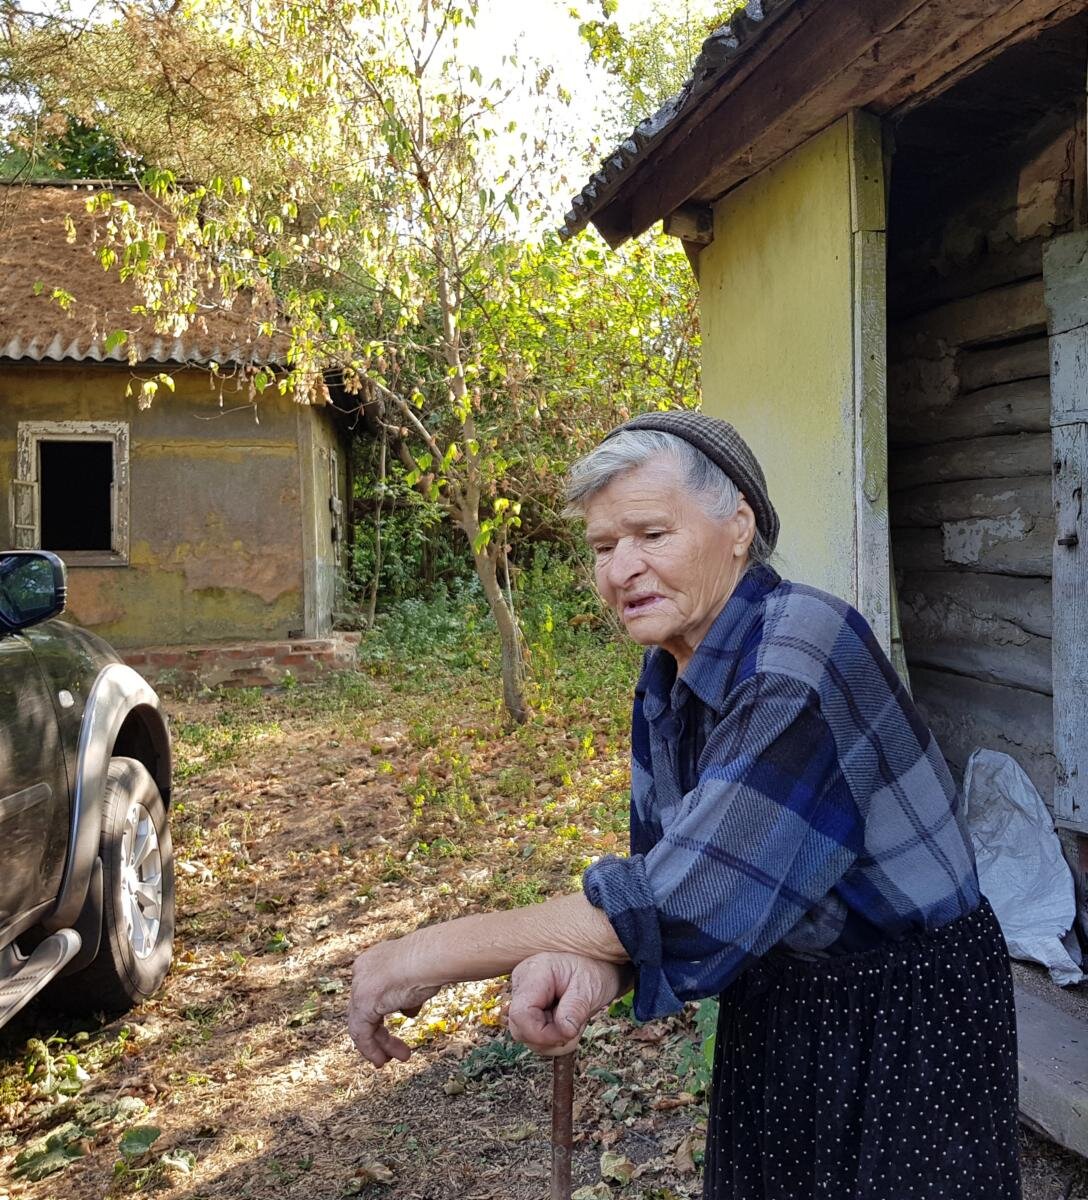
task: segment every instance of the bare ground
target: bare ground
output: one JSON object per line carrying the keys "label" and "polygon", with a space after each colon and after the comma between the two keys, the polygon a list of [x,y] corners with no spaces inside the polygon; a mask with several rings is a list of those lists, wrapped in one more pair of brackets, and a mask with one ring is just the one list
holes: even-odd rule
{"label": "bare ground", "polygon": [[[440,688],[416,692],[388,679],[360,677],[306,692],[193,699],[172,704],[180,765],[173,820],[179,865],[177,964],[159,997],[110,1024],[56,1019],[39,1004],[0,1035],[0,1200],[95,1200],[146,1191],[175,1200],[244,1197],[325,1200],[354,1195],[426,1200],[539,1200],[547,1194],[550,1064],[520,1053],[500,1032],[501,985],[450,988],[402,1031],[419,1046],[411,1061],[378,1074],[357,1058],[343,1028],[351,961],[369,942],[477,908],[528,902],[575,885],[588,857],[622,844],[625,778],[623,729],[612,707],[592,702],[540,711],[527,728],[504,730],[486,688],[454,694]],[[635,1029],[618,1014],[600,1018],[582,1043],[577,1084],[575,1179],[598,1196],[682,1200],[700,1194],[697,1164],[706,1112],[690,1090],[691,1020],[677,1019]],[[1087,1166],[1025,1135],[1026,1200],[1088,1200]],[[36,1182],[13,1172],[17,1155],[53,1133],[68,1165]],[[141,1128],[160,1131],[141,1155]]]}

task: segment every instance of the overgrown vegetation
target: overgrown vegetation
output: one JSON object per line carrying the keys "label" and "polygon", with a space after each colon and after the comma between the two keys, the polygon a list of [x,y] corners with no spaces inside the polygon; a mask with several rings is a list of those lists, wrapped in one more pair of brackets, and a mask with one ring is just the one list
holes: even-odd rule
{"label": "overgrown vegetation", "polygon": [[[143,1],[90,12],[10,10],[0,62],[7,88],[8,178],[135,178],[143,194],[104,189],[89,203],[99,267],[119,271],[135,286],[132,328],[102,331],[138,365],[140,325],[178,333],[214,308],[252,301],[255,334],[279,334],[291,345],[285,369],[246,362],[234,380],[257,405],[270,388],[357,408],[355,539],[346,566],[339,620],[366,631],[357,672],[269,696],[253,689],[186,699],[175,711],[177,797],[172,818],[180,872],[177,965],[164,994],[127,1021],[29,1042],[9,1028],[0,1083],[0,1149],[25,1196],[109,1197],[151,1190],[178,1195],[369,1195],[405,1179],[443,1189],[457,1168],[469,1179],[494,1166],[504,1199],[538,1195],[542,1125],[525,1119],[527,1097],[543,1107],[546,1067],[500,1035],[502,986],[450,988],[404,1030],[425,1052],[424,1066],[362,1082],[342,1043],[347,970],[361,943],[472,909],[525,905],[576,887],[593,856],[626,849],[630,691],[640,659],[594,600],[582,551],[559,514],[567,465],[632,411],[698,404],[698,333],[693,280],[681,249],[662,237],[609,253],[592,234],[560,243],[554,179],[573,190],[588,162],[557,159],[567,98],[546,64],[508,59],[482,70],[458,49],[477,16],[476,0],[200,1],[175,6]],[[628,1003],[619,1002],[586,1033],[582,1075],[581,1171],[599,1197],[644,1178],[647,1197],[694,1196],[712,1010],[629,1032]],[[605,63],[630,106],[668,76],[649,26],[625,43],[607,2],[602,25],[581,28],[593,61]],[[468,1093],[483,1146],[459,1140],[446,1108]],[[141,403],[168,402],[169,375],[136,375]],[[662,7],[654,20],[673,37],[676,14]],[[683,44],[698,43],[690,12]]]}
{"label": "overgrown vegetation", "polygon": [[[148,329],[177,336],[218,309],[250,315],[253,336],[233,347],[243,358],[235,379],[255,403],[271,388],[305,402],[330,399],[357,412],[357,427],[372,446],[358,499],[365,528],[344,610],[371,621],[383,583],[404,584],[413,549],[438,546],[474,569],[499,637],[503,700],[514,721],[527,718],[523,648],[511,602],[510,559],[525,560],[528,544],[557,536],[562,477],[572,458],[633,411],[698,403],[698,335],[692,275],[680,247],[658,236],[609,254],[593,234],[562,242],[556,233],[563,190],[590,168],[570,124],[571,101],[550,64],[508,53],[495,61],[470,50],[480,0],[193,0],[183,5],[142,2],[98,5],[90,14],[12,8],[0,59],[13,178],[48,165],[77,177],[96,167],[139,179],[139,191],[104,188],[86,200],[87,215],[70,233],[82,241],[90,276],[85,295],[62,295],[70,309],[93,303],[93,263],[132,282],[132,324],[102,331],[107,349],[125,348],[137,368]],[[167,402],[172,376],[160,369],[132,383],[142,403]],[[634,87],[610,22],[607,59],[621,90]],[[646,57],[649,43],[632,43],[627,65]],[[441,576],[444,566],[429,559],[423,574]],[[670,30],[672,14],[662,9],[655,20]],[[275,362],[267,356],[270,336],[279,338]]]}
{"label": "overgrown vegetation", "polygon": [[[41,1011],[6,1031],[0,1081],[0,1119],[9,1131],[1,1161],[28,1199],[98,1200],[152,1190],[165,1196],[260,1194],[320,1197],[446,1187],[448,1172],[494,1171],[508,1200],[535,1200],[546,1155],[548,1065],[513,1045],[501,1030],[502,984],[484,983],[447,989],[401,1030],[420,1050],[419,1060],[380,1076],[360,1068],[347,1049],[342,1026],[351,961],[362,944],[467,911],[525,904],[575,888],[592,856],[625,848],[628,803],[627,720],[638,649],[615,637],[574,565],[544,546],[518,575],[515,599],[533,669],[529,720],[511,728],[490,682],[498,638],[475,579],[392,604],[363,641],[359,671],[271,693],[243,689],[174,703],[179,782],[172,821],[180,868],[177,962],[162,996],[112,1026],[61,1026],[54,1037],[31,1036]],[[686,1017],[633,1029],[622,1001],[587,1032],[580,1070],[579,1173],[588,1186],[618,1188],[615,1173],[636,1172],[662,1196],[695,1196],[703,1079],[689,1042],[699,1033]],[[91,1107],[122,1095],[124,1111]]]}

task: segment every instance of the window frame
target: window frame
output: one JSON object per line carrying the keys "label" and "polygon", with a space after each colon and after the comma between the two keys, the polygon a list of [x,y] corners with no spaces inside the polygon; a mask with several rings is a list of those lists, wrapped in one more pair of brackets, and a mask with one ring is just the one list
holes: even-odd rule
{"label": "window frame", "polygon": [[111,487],[111,546],[109,550],[58,550],[67,566],[127,566],[129,561],[129,425],[123,421],[27,421],[17,423],[17,471],[12,483],[11,512],[11,543],[17,549],[39,549],[41,539],[41,490],[39,445],[46,441],[85,441],[109,443],[112,447],[113,463],[113,481]]}

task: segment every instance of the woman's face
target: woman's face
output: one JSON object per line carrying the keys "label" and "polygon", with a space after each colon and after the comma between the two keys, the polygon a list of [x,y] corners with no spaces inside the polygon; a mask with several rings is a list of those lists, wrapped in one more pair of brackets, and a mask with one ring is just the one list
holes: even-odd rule
{"label": "woman's face", "polygon": [[711,519],[693,496],[676,481],[676,468],[668,462],[650,464],[624,472],[592,498],[586,508],[587,539],[595,555],[597,585],[605,602],[617,613],[631,637],[642,645],[659,645],[673,654],[682,670],[728,599],[743,574],[755,528],[754,513],[743,498],[734,517],[726,521]]}

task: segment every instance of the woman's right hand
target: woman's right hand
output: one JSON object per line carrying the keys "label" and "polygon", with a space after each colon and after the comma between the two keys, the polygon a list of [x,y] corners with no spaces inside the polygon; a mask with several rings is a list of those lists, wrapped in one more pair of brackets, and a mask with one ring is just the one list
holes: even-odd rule
{"label": "woman's right hand", "polygon": [[571,953],[541,953],[523,960],[511,974],[512,996],[508,1012],[508,1025],[511,1036],[542,1055],[561,1055],[573,1049],[592,1016],[630,988],[631,964],[618,965]]}

